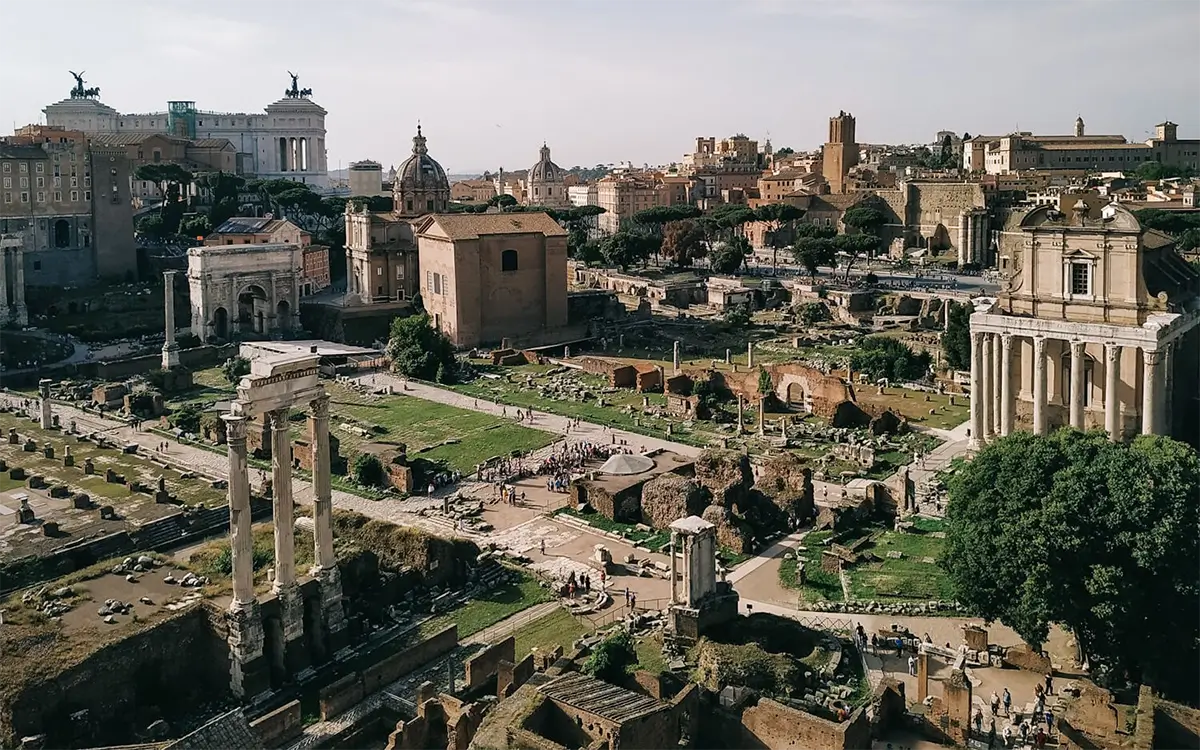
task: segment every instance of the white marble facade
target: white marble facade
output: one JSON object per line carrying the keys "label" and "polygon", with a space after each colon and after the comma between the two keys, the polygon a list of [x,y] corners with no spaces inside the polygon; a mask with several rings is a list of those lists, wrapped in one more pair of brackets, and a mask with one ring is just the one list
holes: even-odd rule
{"label": "white marble facade", "polygon": [[288,244],[263,244],[257,245],[206,246],[191,248],[188,252],[188,277],[191,305],[192,332],[204,340],[229,340],[236,337],[266,337],[285,334],[299,329],[299,288],[303,270],[302,248]]}

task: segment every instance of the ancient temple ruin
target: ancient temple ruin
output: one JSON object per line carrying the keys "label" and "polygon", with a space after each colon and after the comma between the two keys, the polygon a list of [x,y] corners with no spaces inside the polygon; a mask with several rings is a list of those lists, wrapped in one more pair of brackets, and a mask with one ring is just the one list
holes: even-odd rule
{"label": "ancient temple ruin", "polygon": [[[307,667],[309,658],[337,651],[344,646],[345,627],[340,579],[333,548],[331,484],[329,450],[329,399],[318,377],[318,357],[310,353],[264,357],[252,361],[250,374],[241,380],[230,413],[225,415],[229,468],[228,492],[232,554],[233,599],[228,610],[228,639],[231,652],[231,690],[241,697],[252,698],[270,687],[272,672],[293,675]],[[260,602],[254,588],[253,551],[247,455],[247,422],[262,415],[270,425],[272,442],[275,570],[271,601]],[[299,581],[295,570],[291,440],[288,433],[291,408],[308,407],[313,476],[315,564],[308,574],[311,580]],[[269,639],[264,627],[272,629]]]}
{"label": "ancient temple ruin", "polygon": [[[677,520],[670,525],[671,590],[670,595],[670,629],[675,637],[687,641],[696,641],[707,628],[737,617],[739,597],[727,581],[717,579],[717,551],[716,526],[697,516],[689,516]],[[681,557],[683,566],[681,582],[678,567]]]}

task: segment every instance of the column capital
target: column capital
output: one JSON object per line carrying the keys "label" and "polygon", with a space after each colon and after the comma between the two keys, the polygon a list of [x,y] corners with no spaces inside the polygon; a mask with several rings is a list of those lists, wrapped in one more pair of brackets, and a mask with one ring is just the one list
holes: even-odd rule
{"label": "column capital", "polygon": [[1143,355],[1144,363],[1148,366],[1156,366],[1162,363],[1164,356],[1164,351],[1160,350],[1143,350]]}
{"label": "column capital", "polygon": [[1077,340],[1073,340],[1069,342],[1072,359],[1073,358],[1078,358],[1083,356],[1086,343],[1083,341]]}
{"label": "column capital", "polygon": [[1007,350],[1011,349],[1013,343],[1016,337],[1011,333],[1001,333],[1000,338],[1001,344],[1003,349]]}
{"label": "column capital", "polygon": [[318,419],[329,419],[329,405],[330,399],[327,394],[314,399],[310,403],[310,412],[313,418]]}
{"label": "column capital", "polygon": [[291,410],[287,407],[266,412],[266,417],[272,429],[276,431],[287,431],[289,428],[289,422],[288,417]]}
{"label": "column capital", "polygon": [[1046,349],[1047,341],[1046,337],[1042,336],[1035,336],[1033,339],[1035,354],[1039,356],[1044,355]]}
{"label": "column capital", "polygon": [[1114,342],[1105,342],[1106,360],[1110,364],[1118,362],[1120,358],[1122,347],[1118,344]]}
{"label": "column capital", "polygon": [[243,415],[226,414],[221,417],[226,424],[226,443],[245,442],[247,429],[247,417]]}
{"label": "column capital", "polygon": [[981,346],[985,335],[983,331],[971,330],[970,334],[972,345],[977,346]]}

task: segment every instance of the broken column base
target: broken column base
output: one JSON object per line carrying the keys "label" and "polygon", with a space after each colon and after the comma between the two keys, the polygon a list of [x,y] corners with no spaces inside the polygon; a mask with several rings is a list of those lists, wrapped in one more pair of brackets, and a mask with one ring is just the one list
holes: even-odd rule
{"label": "broken column base", "polygon": [[244,603],[234,600],[226,614],[228,629],[227,641],[230,649],[231,667],[230,691],[243,700],[252,700],[270,689],[270,672],[267,659],[263,656],[265,637],[259,603],[254,601]]}
{"label": "broken column base", "polygon": [[336,654],[348,646],[348,637],[343,606],[339,571],[336,566],[325,568],[314,566],[310,572],[311,576],[317,580],[320,588],[320,607],[328,653]]}
{"label": "broken column base", "polygon": [[274,590],[278,603],[280,621],[284,640],[284,652],[286,675],[295,676],[311,665],[311,656],[305,642],[304,603],[298,584],[293,583],[285,587]]}
{"label": "broken column base", "polygon": [[172,369],[181,365],[180,358],[180,348],[177,342],[173,342],[163,344],[162,351],[162,369]]}

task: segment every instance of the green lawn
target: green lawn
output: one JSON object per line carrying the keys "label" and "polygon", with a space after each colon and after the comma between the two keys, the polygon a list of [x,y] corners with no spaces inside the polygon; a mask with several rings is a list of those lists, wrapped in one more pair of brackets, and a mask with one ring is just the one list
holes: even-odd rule
{"label": "green lawn", "polygon": [[541,651],[551,651],[560,646],[567,652],[577,639],[590,630],[568,611],[560,608],[515,630],[515,652],[518,660],[523,659],[534,647]]}
{"label": "green lawn", "polygon": [[[881,561],[853,566],[847,570],[851,596],[859,600],[954,600],[954,592],[947,576],[936,563],[922,561],[926,559],[936,560],[942,552],[945,540],[928,533],[908,533],[886,530],[874,533],[872,543],[866,548],[879,557]],[[939,532],[938,522],[929,520],[917,527]],[[888,551],[899,551],[904,555],[899,559],[887,559]]]}
{"label": "green lawn", "polygon": [[419,631],[422,638],[431,636],[451,624],[457,624],[459,639],[466,638],[487,628],[506,618],[535,605],[552,599],[552,593],[539,585],[536,579],[521,571],[517,571],[521,578],[519,583],[505,585],[468,602],[455,610],[431,619],[421,624]]}
{"label": "green lawn", "polygon": [[[824,542],[834,534],[829,531],[816,531],[806,534],[794,557],[780,561],[779,580],[784,587],[799,591],[801,602],[832,601],[840,601],[844,599],[842,588],[837,574],[828,572],[821,568],[821,553],[824,548]],[[801,585],[797,582],[796,575],[798,559],[805,561],[806,584]]]}
{"label": "green lawn", "polygon": [[[569,515],[580,520],[597,529],[619,534],[632,544],[644,547],[653,551],[666,553],[666,548],[670,540],[670,532],[665,530],[657,530],[645,531],[638,529],[636,525],[613,521],[598,512],[581,513],[573,508],[565,507],[555,511],[555,514]],[[721,562],[728,569],[740,564],[754,555],[737,553],[726,547],[719,547],[718,554]]]}
{"label": "green lawn", "polygon": [[663,641],[661,632],[657,632],[635,641],[635,651],[638,660],[631,671],[643,670],[655,675],[661,674],[669,671],[669,666],[663,654]]}

